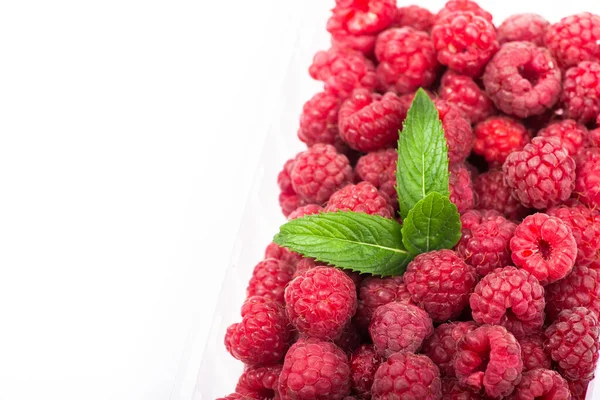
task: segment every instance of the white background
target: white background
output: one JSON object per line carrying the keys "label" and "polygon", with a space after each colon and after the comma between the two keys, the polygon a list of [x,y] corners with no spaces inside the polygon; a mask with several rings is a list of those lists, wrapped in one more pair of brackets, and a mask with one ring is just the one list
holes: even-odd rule
{"label": "white background", "polygon": [[[0,3],[0,399],[185,399],[180,381],[190,343],[204,342],[264,139],[280,98],[279,88],[284,78],[294,35],[288,28],[302,7],[313,9],[315,21],[324,22],[332,1],[308,0],[152,1],[115,0],[95,1],[20,1]],[[545,1],[504,1],[504,13],[542,10],[549,16],[567,14]],[[599,11],[593,1],[570,1],[568,13],[586,10]]]}

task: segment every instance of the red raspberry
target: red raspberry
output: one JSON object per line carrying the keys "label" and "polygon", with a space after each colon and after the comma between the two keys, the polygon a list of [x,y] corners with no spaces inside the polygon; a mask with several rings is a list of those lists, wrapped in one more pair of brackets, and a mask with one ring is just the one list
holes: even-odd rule
{"label": "red raspberry", "polygon": [[350,50],[338,49],[331,49],[327,51],[320,51],[314,56],[312,64],[309,69],[310,76],[314,79],[325,82],[325,91],[334,95],[341,99],[347,98],[355,88],[365,88],[371,91],[377,86],[377,79],[373,63],[361,54]]}
{"label": "red raspberry", "polygon": [[390,204],[389,198],[383,193],[379,191],[369,182],[361,182],[355,185],[349,185],[335,192],[330,198],[328,204],[325,208],[325,212],[346,211],[360,212],[372,215],[379,215],[386,218],[392,218],[394,214],[394,210]]}
{"label": "red raspberry", "polygon": [[586,398],[587,390],[589,383],[592,379],[587,379],[585,380],[578,380],[568,381],[570,391],[572,396],[572,400],[585,400]]}
{"label": "red raspberry", "polygon": [[565,117],[574,119],[581,123],[585,124],[593,121],[600,112],[600,63],[585,61],[568,69],[565,74],[561,99],[565,109]]}
{"label": "red raspberry", "polygon": [[526,144],[530,142],[530,134],[526,127],[516,120],[505,116],[496,116],[479,123],[474,129],[475,137],[474,152],[483,156],[489,164],[502,164],[511,152],[522,150]]}
{"label": "red raspberry", "polygon": [[473,183],[471,177],[471,173],[464,164],[451,164],[449,167],[450,176],[449,174],[449,197],[452,203],[456,205],[460,214],[474,207],[475,203],[475,194],[473,188]]}
{"label": "red raspberry", "polygon": [[454,252],[450,250],[440,250],[421,254],[408,264],[407,269],[403,276],[405,282],[414,302],[422,307],[429,315],[434,322],[442,322],[459,316],[469,301],[469,296],[478,280],[474,268],[468,265]]}
{"label": "red raspberry", "polygon": [[589,145],[597,148],[600,147],[600,128],[597,128],[590,131],[589,131],[588,135]]}
{"label": "red raspberry", "polygon": [[545,36],[545,44],[553,53],[562,68],[567,68],[575,65],[582,61],[600,61],[600,49],[597,44],[600,39],[600,17],[590,13],[585,12],[580,14],[569,16],[550,26]]}
{"label": "red raspberry", "polygon": [[497,29],[497,36],[500,44],[517,41],[526,41],[531,42],[538,46],[544,46],[544,36],[550,24],[547,20],[538,14],[530,13],[510,15]]}
{"label": "red raspberry", "polygon": [[356,322],[361,328],[366,329],[370,324],[373,314],[378,307],[395,301],[405,303],[411,303],[410,295],[403,281],[402,276],[388,277],[390,278],[369,277],[363,280],[359,287],[359,302],[356,317]]}
{"label": "red raspberry", "polygon": [[292,212],[288,215],[288,220],[292,220],[298,218],[308,215],[312,215],[317,214],[323,211],[323,207],[317,204],[309,204],[298,208]]}
{"label": "red raspberry", "polygon": [[577,307],[584,307],[600,316],[600,271],[583,265],[575,265],[571,273],[564,278],[546,287],[547,311],[548,317],[551,321],[555,320],[561,311]]}
{"label": "red raspberry", "polygon": [[279,203],[283,213],[286,216],[299,207],[307,203],[297,195],[292,186],[290,174],[295,163],[295,157],[285,162],[283,170],[278,175],[277,181],[281,191],[279,198]]}
{"label": "red raspberry", "polygon": [[460,109],[453,105],[442,100],[435,100],[435,105],[441,121],[448,148],[448,155],[450,163],[461,163],[467,158],[471,151],[474,137],[470,123],[464,116]]}
{"label": "red raspberry", "polygon": [[521,374],[523,366],[519,344],[513,335],[502,326],[484,325],[466,334],[458,344],[454,364],[457,377],[460,384],[476,392],[484,391],[487,396],[494,398],[501,398],[510,394],[521,379]]}
{"label": "red raspberry", "polygon": [[452,13],[460,11],[469,11],[485,19],[491,23],[493,18],[491,14],[480,7],[476,2],[469,0],[449,0],[436,16],[436,21]]}
{"label": "red raspberry", "polygon": [[571,230],[568,225],[559,219],[542,213],[536,213],[525,218],[516,229],[513,237],[510,242],[510,246],[512,253],[512,259],[515,265],[527,271],[536,277],[542,285],[554,282],[565,277],[572,270],[577,254],[577,245]]}
{"label": "red raspberry", "polygon": [[515,400],[543,399],[552,400],[570,399],[570,393],[567,381],[557,372],[548,369],[538,368],[538,369],[527,371],[522,374],[522,378],[512,394],[506,399]]}
{"label": "red raspberry", "polygon": [[[395,0],[336,0],[336,5],[332,12],[333,14],[330,20],[335,20],[335,25],[341,25],[340,27],[346,33],[354,35],[371,35],[376,34],[382,31],[392,24],[395,19],[397,10]],[[329,29],[332,23],[328,23],[327,30],[333,34],[337,33]]]}
{"label": "red raspberry", "polygon": [[560,121],[553,122],[538,132],[538,136],[547,137],[555,137],[559,139],[562,147],[568,151],[571,156],[576,157],[587,143],[588,132],[585,126],[580,124],[573,120],[568,119]]}
{"label": "red raspberry", "polygon": [[467,389],[462,388],[459,384],[457,378],[442,378],[442,398],[445,400],[479,400],[483,398],[477,394],[475,394]]}
{"label": "red raspberry", "polygon": [[398,353],[391,356],[380,366],[375,374],[372,390],[372,400],[379,400],[414,399],[425,400],[442,400],[440,373],[438,369],[429,358],[423,355],[408,354]]}
{"label": "red raspberry", "polygon": [[390,198],[390,202],[395,209],[398,207],[398,200],[395,187],[396,183],[396,168],[398,156],[395,149],[387,149],[369,153],[361,157],[358,161],[355,168],[355,172],[358,178],[364,181],[370,182],[374,186],[381,192],[385,194]]}
{"label": "red raspberry", "polygon": [[259,262],[255,267],[247,288],[247,296],[262,296],[283,303],[285,286],[289,283],[294,273],[294,267],[288,263],[274,258],[270,258]]}
{"label": "red raspberry", "polygon": [[595,149],[583,155],[582,155],[578,161],[575,188],[575,192],[580,201],[590,207],[595,209],[600,207],[600,152]]}
{"label": "red raspberry", "polygon": [[267,364],[276,363],[282,359],[288,349],[290,336],[290,329],[283,309],[277,302],[257,296],[248,298],[242,308],[242,321],[229,326],[225,339],[225,346],[233,357],[247,364]]}
{"label": "red raspberry", "polygon": [[466,322],[451,322],[439,325],[435,330],[432,336],[425,340],[422,349],[422,353],[428,356],[440,369],[442,376],[454,377],[455,375],[453,360],[457,348],[457,344],[465,334],[477,328],[478,325],[472,321]]}
{"label": "red raspberry", "polygon": [[537,46],[530,42],[510,42],[504,44],[487,65],[483,77],[483,81],[486,92],[498,109],[508,114],[523,118],[542,114],[547,110],[551,109],[558,100],[561,89],[561,72],[556,62],[547,49]]}
{"label": "red raspberry", "polygon": [[565,378],[572,380],[582,380],[592,378],[597,364],[599,347],[598,341],[600,329],[598,323],[597,314],[582,307],[577,307],[562,311],[557,318],[545,331],[546,338],[545,347],[551,357],[558,365],[558,369]]}
{"label": "red raspberry", "polygon": [[320,341],[314,338],[300,339],[291,347],[286,355],[279,381],[279,393],[281,400],[341,400],[350,394],[350,369],[347,356],[344,352],[332,343]]}
{"label": "red raspberry", "polygon": [[476,177],[474,181],[474,187],[478,201],[478,206],[482,209],[492,209],[503,213],[507,219],[520,219],[527,213],[527,209],[521,205],[521,203],[511,195],[511,191],[505,180],[505,173],[501,170],[491,170]]}
{"label": "red raspberry", "polygon": [[409,93],[421,87],[429,87],[435,80],[438,67],[435,49],[428,34],[409,27],[402,28],[391,28],[378,35],[375,46],[375,54],[379,62],[377,69],[377,74],[380,84],[389,91],[394,91],[400,94]]}
{"label": "red raspberry", "polygon": [[367,57],[372,57],[376,39],[376,36],[372,35],[352,35],[340,29],[340,21],[330,18],[327,23],[327,29],[334,32],[331,36],[331,49],[356,51]]}
{"label": "red raspberry", "polygon": [[286,312],[290,320],[301,334],[318,338],[332,340],[340,335],[356,311],[356,287],[350,278],[342,271],[336,268],[328,267],[316,267],[291,281],[285,289]]}
{"label": "red raspberry", "polygon": [[461,224],[463,229],[470,229],[485,222],[493,220],[503,215],[499,212],[494,210],[470,210],[461,215]]}
{"label": "red raspberry", "polygon": [[517,225],[501,216],[497,216],[473,225],[471,228],[465,228],[463,223],[462,236],[456,247],[457,254],[464,259],[466,263],[476,268],[478,276],[485,276],[493,270],[511,265],[511,261],[510,240],[513,236]]}
{"label": "red raspberry", "polygon": [[522,337],[519,341],[521,347],[521,351],[523,363],[523,370],[526,371],[540,368],[551,369],[551,362],[550,358],[546,353],[544,349],[544,337],[540,332],[523,338]]}
{"label": "red raspberry", "polygon": [[307,144],[309,147],[317,143],[323,143],[335,145],[341,141],[337,125],[339,107],[341,103],[338,97],[326,92],[319,92],[304,104],[302,113],[300,119],[300,127],[298,131],[298,136],[301,141]]}
{"label": "red raspberry", "polygon": [[425,311],[415,305],[396,302],[391,302],[376,309],[373,315],[369,328],[369,332],[374,344],[375,348],[380,355],[384,357],[388,357],[392,354],[398,352],[416,352],[421,346],[424,340],[433,333],[433,328],[432,321]]}
{"label": "red raspberry", "polygon": [[561,147],[560,143],[557,139],[536,137],[520,151],[515,151],[508,156],[503,166],[503,170],[506,175],[506,181],[513,191],[513,195],[525,206],[540,209],[546,208],[567,200],[570,196],[575,186],[575,162],[565,149]]}
{"label": "red raspberry", "polygon": [[515,337],[523,337],[534,332],[542,327],[544,320],[544,310],[545,304],[543,287],[535,277],[524,270],[509,266],[492,271],[479,282],[470,298],[470,304],[472,311],[473,319],[480,324],[495,324],[505,326]]}
{"label": "red raspberry", "polygon": [[495,109],[491,101],[484,92],[473,79],[467,76],[458,74],[452,70],[448,70],[443,76],[440,84],[439,93],[441,99],[458,107],[467,116],[471,123],[475,124],[481,122],[495,113]]}
{"label": "red raspberry", "polygon": [[416,5],[408,5],[410,6],[399,7],[397,10],[395,23],[392,25],[399,27],[411,27],[417,30],[428,32],[431,30],[434,20],[434,14],[426,9]]}
{"label": "red raspberry", "polygon": [[236,388],[236,393],[248,396],[252,399],[262,399],[266,400],[278,398],[278,382],[282,367],[281,363],[276,365],[266,366],[247,366],[238,381]]}
{"label": "red raspberry", "polygon": [[[312,258],[304,257],[297,263],[295,273],[294,271],[293,279],[301,275],[302,275],[310,269],[315,268],[319,266],[328,266],[326,263],[317,262]],[[347,270],[342,270],[354,283],[357,288],[362,279],[359,273],[353,271]]]}
{"label": "red raspberry", "polygon": [[348,159],[345,155],[339,154],[333,146],[325,144],[317,144],[301,153],[297,157],[290,175],[294,191],[307,203],[323,203],[327,201],[332,194],[353,180],[353,175],[352,168]]}
{"label": "red raspberry", "polygon": [[342,139],[352,148],[364,152],[374,151],[391,146],[398,140],[398,132],[402,124],[401,116],[405,115],[405,111],[398,97],[392,93],[387,93],[383,95],[372,93],[365,89],[360,89],[353,92],[352,96],[343,103],[339,112],[339,128]]}
{"label": "red raspberry", "polygon": [[358,395],[366,398],[370,398],[374,376],[381,362],[381,359],[375,350],[373,344],[363,344],[355,350],[351,357],[350,361],[351,377],[352,391]]}
{"label": "red raspberry", "polygon": [[294,267],[302,259],[302,255],[294,252],[286,248],[281,247],[272,241],[266,248],[264,258],[267,259],[272,258],[286,262]]}
{"label": "red raspberry", "polygon": [[499,45],[496,36],[496,32],[493,24],[484,18],[468,11],[463,11],[449,14],[438,19],[434,25],[431,33],[434,46],[437,53],[438,61],[459,73],[474,77],[479,76],[485,65],[498,49]]}

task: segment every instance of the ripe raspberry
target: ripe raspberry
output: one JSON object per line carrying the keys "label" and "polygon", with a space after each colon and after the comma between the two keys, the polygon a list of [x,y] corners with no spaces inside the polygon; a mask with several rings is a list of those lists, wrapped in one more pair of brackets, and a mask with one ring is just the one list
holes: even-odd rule
{"label": "ripe raspberry", "polygon": [[595,209],[600,207],[600,152],[595,149],[581,156],[578,161],[575,188],[575,192],[580,201],[586,205]]}
{"label": "ripe raspberry", "polygon": [[438,13],[435,17],[436,21],[447,16],[449,14],[460,11],[469,11],[485,19],[491,23],[493,18],[491,14],[480,7],[476,2],[469,0],[449,0],[445,5]]}
{"label": "ripe raspberry", "polygon": [[292,212],[288,215],[288,220],[292,220],[298,218],[308,215],[312,215],[317,214],[323,211],[323,207],[317,204],[308,204],[306,205],[298,208]]}
{"label": "ripe raspberry", "polygon": [[345,155],[339,154],[333,146],[325,144],[317,144],[298,155],[290,174],[292,185],[294,190],[302,199],[308,203],[325,203],[333,193],[352,181],[353,177],[352,168],[348,159]]}
{"label": "ripe raspberry", "polygon": [[477,394],[475,394],[467,389],[462,388],[459,384],[457,378],[442,378],[442,398],[445,400],[479,400],[483,398]]}
{"label": "ripe raspberry", "polygon": [[570,393],[567,381],[557,372],[548,369],[538,368],[538,369],[527,371],[522,374],[522,379],[508,399],[514,400],[543,399],[553,400],[570,399]]}
{"label": "ripe raspberry", "polygon": [[524,270],[509,266],[492,271],[479,282],[470,298],[470,304],[472,311],[473,319],[480,324],[493,324],[505,326],[515,337],[523,337],[534,332],[542,327],[544,320],[544,309],[545,305],[544,294],[544,289],[535,277]]}
{"label": "ripe raspberry", "polygon": [[352,148],[364,152],[374,151],[391,146],[398,140],[398,132],[402,124],[401,116],[405,114],[402,104],[394,93],[387,93],[383,95],[372,93],[365,89],[360,89],[353,92],[352,96],[343,103],[339,112],[339,128],[342,139]]}
{"label": "ripe raspberry", "polygon": [[440,84],[439,93],[441,99],[458,107],[468,118],[472,124],[476,124],[495,114],[495,109],[491,101],[484,92],[473,79],[467,76],[458,74],[452,70],[448,70],[443,76]]}
{"label": "ripe raspberry", "polygon": [[557,139],[536,137],[520,151],[515,151],[508,156],[503,166],[503,170],[506,175],[506,180],[515,197],[525,206],[540,209],[546,208],[567,200],[570,196],[575,186],[575,163],[566,150],[561,147],[560,143]]}
{"label": "ripe raspberry", "polygon": [[375,46],[375,54],[379,62],[377,69],[377,74],[380,84],[388,90],[402,94],[409,93],[421,87],[428,87],[435,81],[438,65],[435,51],[429,35],[425,32],[408,27],[402,28],[391,28],[380,34],[377,38]]}
{"label": "ripe raspberry", "polygon": [[279,198],[279,203],[283,213],[286,216],[299,207],[307,203],[297,195],[292,186],[290,174],[295,162],[295,157],[285,162],[283,170],[278,175],[277,181],[281,191]]}
{"label": "ripe raspberry", "polygon": [[284,299],[284,289],[291,279],[294,273],[294,267],[288,263],[274,258],[270,258],[259,262],[255,267],[247,288],[247,296],[262,296],[278,302],[283,303]]}
{"label": "ripe raspberry", "polygon": [[280,397],[277,395],[279,375],[280,375],[282,368],[282,364],[274,364],[276,365],[264,366],[247,366],[238,381],[236,388],[236,393],[247,396],[252,399],[268,400]]}
{"label": "ripe raspberry", "polygon": [[295,267],[298,262],[302,259],[302,255],[294,252],[286,248],[281,247],[272,241],[267,247],[265,251],[265,259],[273,258],[279,260],[281,260]]}
{"label": "ripe raspberry", "polygon": [[312,337],[331,340],[340,335],[356,311],[356,287],[350,278],[342,271],[336,268],[326,267],[316,267],[291,281],[285,289],[286,312],[290,320],[300,333]]}
{"label": "ripe raspberry", "polygon": [[600,61],[600,49],[597,44],[600,39],[600,17],[590,13],[585,12],[580,14],[569,16],[550,26],[545,36],[545,44],[553,53],[562,68],[567,68],[575,65],[582,61]]}
{"label": "ripe raspberry", "polygon": [[511,152],[522,150],[526,144],[530,142],[531,135],[525,126],[516,120],[509,117],[500,116],[491,117],[480,123],[474,128],[475,137],[474,152],[483,156],[489,164],[502,164]]}
{"label": "ripe raspberry", "polygon": [[410,5],[408,6],[400,7],[397,9],[396,18],[393,26],[402,27],[412,27],[412,28],[420,31],[429,32],[433,25],[435,15],[426,9],[416,5]]}
{"label": "ripe raspberry", "polygon": [[538,46],[544,46],[544,36],[550,24],[547,20],[538,14],[530,13],[510,15],[497,29],[497,35],[499,43],[503,44],[507,42],[522,41],[526,41],[531,42]]}
{"label": "ripe raspberry", "polygon": [[463,229],[470,229],[485,222],[493,220],[503,215],[499,212],[494,210],[470,210],[465,213],[461,215],[461,224]]}
{"label": "ripe raspberry", "polygon": [[386,278],[373,277],[366,278],[362,281],[359,287],[359,302],[355,320],[360,328],[367,329],[371,321],[373,314],[378,307],[395,301],[408,304],[411,303],[410,295],[403,281],[402,276],[397,276]]}
{"label": "ripe raspberry", "polygon": [[396,183],[396,168],[398,156],[395,149],[387,149],[369,153],[361,157],[356,164],[355,171],[356,175],[360,180],[369,182],[381,192],[387,195],[390,199],[390,203],[395,210],[399,204],[395,187]]}
{"label": "ripe raspberry", "polygon": [[328,20],[327,26],[328,30],[334,31],[331,36],[331,48],[337,50],[354,51],[358,52],[367,57],[372,57],[376,39],[376,35],[353,35],[343,31],[344,30],[339,29],[339,22],[332,18]]}
{"label": "ripe raspberry", "polygon": [[527,209],[516,199],[511,194],[511,190],[508,186],[505,180],[505,173],[501,170],[492,170],[481,174],[474,179],[474,187],[478,201],[478,206],[482,209],[487,209],[499,211],[508,219],[520,219],[527,213]]}
{"label": "ripe raspberry", "polygon": [[276,302],[263,297],[248,297],[242,308],[242,321],[229,326],[225,339],[225,346],[234,358],[251,365],[276,363],[282,359],[288,349],[290,336],[290,330],[283,308]]}
{"label": "ripe raspberry", "polygon": [[373,63],[361,54],[350,50],[338,49],[331,49],[327,51],[320,51],[314,56],[312,64],[309,69],[310,76],[314,79],[325,82],[325,91],[334,95],[341,99],[347,98],[355,88],[365,88],[371,91],[377,86],[377,79]]}
{"label": "ripe raspberry", "polygon": [[475,194],[473,188],[473,183],[471,177],[471,173],[464,164],[451,164],[449,167],[450,176],[449,174],[449,197],[452,203],[456,204],[459,214],[475,207]]}
{"label": "ripe raspberry", "polygon": [[371,35],[376,34],[382,31],[392,24],[395,19],[397,10],[395,0],[336,0],[336,5],[332,11],[333,14],[330,20],[334,20],[335,24],[328,22],[327,30],[333,34],[337,32],[330,30],[332,24],[346,33],[354,35]]}
{"label": "ripe raspberry", "polygon": [[485,276],[493,270],[511,265],[511,261],[510,240],[513,236],[517,225],[501,216],[496,216],[466,229],[463,224],[462,236],[456,247],[457,254],[464,259],[466,263],[476,268],[476,271],[479,276]]}
{"label": "ripe raspberry", "polygon": [[577,254],[577,246],[571,230],[562,220],[542,213],[536,213],[525,218],[516,229],[510,244],[512,259],[515,265],[527,271],[536,277],[542,285],[554,282],[565,277],[572,270]]}
{"label": "ripe raspberry", "polygon": [[490,325],[484,325],[466,334],[458,344],[454,363],[456,375],[461,386],[468,387],[475,392],[484,391],[487,396],[494,398],[499,398],[509,395],[514,389],[520,380],[523,366],[519,344],[513,335],[502,326]]}
{"label": "ripe raspberry", "polygon": [[544,337],[540,332],[532,335],[522,338],[519,341],[521,347],[521,351],[523,363],[523,371],[533,370],[539,368],[551,369],[551,362],[550,358],[546,353],[544,349]]}
{"label": "ripe raspberry", "polygon": [[448,155],[450,163],[461,163],[467,158],[471,151],[474,139],[472,129],[469,121],[465,118],[463,113],[455,106],[442,100],[435,100],[435,105],[441,121],[448,148]]}
{"label": "ripe raspberry", "polygon": [[373,344],[363,344],[355,350],[350,359],[351,379],[351,385],[353,393],[366,398],[370,398],[374,376],[381,362],[381,359],[375,350]]}
{"label": "ripe raspberry", "polygon": [[338,97],[326,92],[319,92],[304,104],[302,113],[300,119],[300,127],[298,131],[298,136],[301,141],[307,144],[309,147],[317,143],[324,143],[334,145],[339,145],[340,140],[337,124],[339,107],[341,103]]}
{"label": "ripe raspberry", "polygon": [[369,328],[369,332],[374,344],[375,348],[380,355],[384,357],[388,357],[392,354],[398,352],[416,352],[421,346],[424,340],[433,333],[433,328],[432,321],[425,311],[415,305],[392,302],[375,309]]}
{"label": "ripe raspberry", "polygon": [[411,294],[412,300],[426,311],[434,322],[442,322],[459,316],[469,301],[469,296],[476,284],[477,278],[474,268],[468,265],[454,252],[450,250],[440,250],[421,254],[408,264],[407,269],[403,276],[408,290]]}
{"label": "ripe raspberry", "polygon": [[561,72],[556,62],[548,50],[529,42],[510,42],[504,44],[487,65],[483,77],[484,86],[489,97],[495,103],[496,107],[507,114],[523,118],[542,114],[547,110],[551,109],[558,100],[561,89]]}
{"label": "ripe raspberry", "polygon": [[408,354],[398,353],[391,356],[380,366],[375,374],[372,390],[372,400],[379,400],[412,399],[429,400],[441,400],[442,396],[441,389],[441,382],[439,370],[429,358],[423,355]]}
{"label": "ripe raspberry", "polygon": [[372,215],[379,215],[386,218],[392,218],[394,215],[394,211],[386,194],[379,191],[369,182],[361,182],[355,185],[351,184],[335,192],[330,198],[328,204],[325,208],[325,212],[346,211],[351,211],[364,213]]}
{"label": "ripe raspberry", "polygon": [[546,338],[545,347],[554,361],[558,363],[558,369],[565,378],[572,380],[582,380],[592,378],[597,364],[599,347],[598,340],[600,330],[596,314],[582,307],[576,307],[571,309],[562,311],[557,318],[545,331]]}
{"label": "ripe raspberry", "polygon": [[561,121],[553,122],[538,132],[538,136],[547,137],[555,137],[559,139],[563,148],[566,149],[571,156],[576,157],[583,148],[587,141],[588,132],[585,126],[580,124],[573,120],[567,119]]}
{"label": "ripe raspberry", "polygon": [[589,383],[592,379],[587,379],[585,380],[578,380],[568,381],[569,389],[572,396],[572,400],[585,400],[586,398],[587,390]]}
{"label": "ripe raspberry", "polygon": [[600,63],[596,62],[583,61],[576,66],[569,68],[565,74],[561,99],[565,109],[564,113],[566,118],[574,119],[583,124],[593,121],[600,112]]}
{"label": "ripe raspberry", "polygon": [[575,265],[571,273],[564,278],[546,287],[546,295],[547,303],[546,310],[550,321],[555,320],[561,311],[577,307],[584,307],[600,316],[600,271],[583,265]]}
{"label": "ripe raspberry", "polygon": [[279,381],[279,393],[281,400],[341,400],[350,394],[350,369],[347,356],[344,352],[332,343],[324,342],[314,338],[308,339],[299,339],[290,349],[286,355]]}
{"label": "ripe raspberry", "polygon": [[455,375],[453,360],[456,352],[457,344],[465,334],[475,329],[478,325],[472,321],[466,322],[451,322],[439,325],[435,330],[432,336],[425,340],[422,349],[422,353],[429,357],[440,369],[442,376],[454,377]]}
{"label": "ripe raspberry", "polygon": [[461,74],[473,77],[479,76],[484,67],[497,50],[499,46],[493,24],[484,18],[468,11],[463,11],[449,14],[436,20],[431,33],[432,40],[440,63]]}
{"label": "ripe raspberry", "polygon": [[588,134],[589,146],[597,148],[600,147],[600,128],[598,128],[591,130]]}

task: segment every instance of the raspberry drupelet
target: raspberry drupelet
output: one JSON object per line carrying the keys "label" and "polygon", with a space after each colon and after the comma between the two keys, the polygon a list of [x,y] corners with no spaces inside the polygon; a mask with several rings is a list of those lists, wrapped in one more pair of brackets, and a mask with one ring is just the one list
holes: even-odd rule
{"label": "raspberry drupelet", "polygon": [[485,19],[491,23],[493,19],[492,15],[488,12],[480,7],[477,3],[471,0],[449,0],[441,10],[437,13],[436,18],[435,16],[436,21],[452,13],[460,11],[469,11]]}
{"label": "raspberry drupelet", "polygon": [[574,192],[581,202],[594,210],[600,208],[600,151],[593,149],[580,157],[578,161],[575,188]]}
{"label": "raspberry drupelet", "polygon": [[440,118],[444,132],[445,137],[448,148],[448,156],[451,164],[464,162],[472,150],[474,140],[473,133],[470,123],[465,117],[459,108],[445,101],[437,99],[434,102]]}
{"label": "raspberry drupelet", "polygon": [[273,258],[262,260],[257,264],[254,269],[247,288],[247,297],[256,296],[262,296],[276,301],[283,304],[285,287],[292,278],[295,268],[290,264],[284,261]]}
{"label": "raspberry drupelet", "polygon": [[588,132],[585,126],[576,122],[575,120],[567,119],[551,123],[538,132],[538,136],[545,137],[554,137],[559,139],[562,147],[566,149],[572,157],[576,157],[588,142]]}
{"label": "raspberry drupelet", "polygon": [[584,380],[568,380],[569,388],[572,398],[572,400],[586,400],[587,389],[591,379],[586,379]]}
{"label": "raspberry drupelet", "polygon": [[300,126],[298,132],[298,138],[309,147],[317,143],[324,143],[339,146],[341,141],[337,125],[338,119],[338,113],[341,102],[337,96],[326,92],[319,92],[304,104],[300,120]]}
{"label": "raspberry drupelet", "polygon": [[462,339],[465,334],[479,327],[474,321],[467,321],[465,322],[449,322],[438,326],[430,337],[425,340],[422,347],[422,353],[429,357],[439,368],[442,376],[455,377],[454,364],[454,356],[456,352],[458,342]]}
{"label": "raspberry drupelet", "polygon": [[484,120],[492,115],[496,112],[493,104],[484,92],[471,77],[459,74],[449,69],[443,76],[441,80],[439,91],[440,98],[458,107],[468,118],[472,124],[476,124]]}
{"label": "raspberry drupelet", "polygon": [[471,173],[463,163],[458,164],[453,164],[449,165],[449,197],[452,203],[456,205],[459,213],[463,213],[473,208],[476,200],[471,177]]}
{"label": "raspberry drupelet", "polygon": [[526,371],[540,368],[551,369],[551,359],[544,349],[544,341],[545,339],[542,331],[519,339],[523,363],[523,370]]}
{"label": "raspberry drupelet", "polygon": [[510,15],[497,29],[497,35],[499,43],[503,44],[507,42],[520,41],[526,41],[531,42],[538,46],[544,46],[544,37],[550,24],[547,20],[538,14],[530,13]]}
{"label": "raspberry drupelet", "polygon": [[410,5],[408,6],[400,7],[397,9],[396,18],[392,26],[401,27],[410,27],[420,31],[429,32],[433,25],[435,15],[423,7],[415,5]]}
{"label": "raspberry drupelet", "polygon": [[396,183],[396,168],[398,157],[396,149],[386,149],[366,154],[359,159],[355,168],[355,172],[357,179],[364,181],[369,182],[383,193],[387,195],[390,199],[390,203],[396,210],[398,206],[398,200],[395,187]]}
{"label": "raspberry drupelet", "polygon": [[247,396],[252,399],[271,399],[278,398],[278,381],[282,368],[282,364],[273,364],[275,365],[263,366],[247,366],[240,377],[236,386],[236,393]]}
{"label": "raspberry drupelet", "polygon": [[555,320],[560,312],[576,307],[584,307],[594,312],[600,317],[600,270],[582,265],[575,265],[571,273],[564,278],[546,287],[546,312],[550,321]]}
{"label": "raspberry drupelet", "polygon": [[394,215],[394,210],[387,195],[380,191],[369,182],[361,182],[355,185],[348,185],[336,192],[331,196],[327,205],[324,210],[325,212],[346,211],[360,212],[372,215],[378,215],[387,218],[392,218]]}
{"label": "raspberry drupelet", "polygon": [[360,328],[367,329],[371,321],[373,314],[378,307],[395,301],[405,303],[411,303],[411,297],[405,284],[402,276],[398,276],[383,278],[372,276],[365,279],[360,283],[358,295],[359,299],[357,311],[355,320]]}
{"label": "raspberry drupelet", "polygon": [[382,360],[375,350],[373,344],[363,344],[355,350],[350,359],[351,379],[351,383],[352,391],[358,395],[370,398],[374,376]]}
{"label": "raspberry drupelet", "polygon": [[576,65],[582,61],[600,61],[600,49],[597,44],[600,39],[600,17],[591,13],[586,12],[566,17],[549,27],[545,36],[545,44],[553,53],[562,68],[566,68]]}
{"label": "raspberry drupelet", "polygon": [[482,209],[495,210],[503,214],[508,219],[516,220],[521,218],[527,214],[527,210],[516,198],[512,197],[511,190],[507,184],[505,178],[505,173],[501,170],[492,170],[478,175],[474,180],[474,187],[478,202],[478,207]]}
{"label": "raspberry drupelet", "polygon": [[564,107],[564,113],[567,118],[575,119],[583,125],[595,120],[600,111],[600,62],[595,62],[584,61],[568,69],[565,74],[561,99]]}
{"label": "raspberry drupelet", "polygon": [[558,372],[547,369],[540,368],[524,372],[521,380],[511,395],[506,399],[514,400],[537,399],[557,400],[564,399],[570,399],[570,393],[568,383]]}

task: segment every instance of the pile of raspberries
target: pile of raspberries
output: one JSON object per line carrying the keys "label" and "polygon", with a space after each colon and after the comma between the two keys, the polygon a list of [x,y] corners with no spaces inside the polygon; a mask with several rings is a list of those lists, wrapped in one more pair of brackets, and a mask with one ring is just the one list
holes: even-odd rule
{"label": "pile of raspberries", "polygon": [[271,243],[252,273],[240,321],[228,327],[224,342],[229,353],[246,365],[233,394],[221,399],[339,400],[446,399],[584,399],[598,360],[600,324],[600,62],[600,16],[585,13],[569,16],[553,24],[536,14],[517,14],[495,26],[491,14],[471,0],[451,0],[436,14],[418,6],[397,7],[395,0],[337,0],[326,28],[331,33],[331,49],[315,54],[309,76],[324,83],[323,89],[304,104],[297,136],[308,148],[286,162],[278,177],[280,206],[287,219],[345,209],[399,220],[395,180],[398,135],[416,89],[425,88],[437,107],[448,145],[450,198],[461,213],[462,237],[453,250],[434,251],[416,256],[402,276],[385,277],[362,275],[322,264]]}

